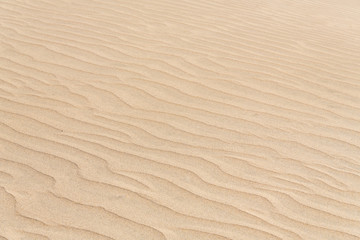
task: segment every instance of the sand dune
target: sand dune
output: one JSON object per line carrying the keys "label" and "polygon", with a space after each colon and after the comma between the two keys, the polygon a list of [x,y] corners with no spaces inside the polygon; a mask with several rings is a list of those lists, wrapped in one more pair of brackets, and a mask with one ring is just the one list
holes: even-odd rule
{"label": "sand dune", "polygon": [[280,239],[299,240],[360,239],[360,2],[356,0],[270,0],[201,0],[197,1],[93,0],[0,0],[0,239],[40,240],[44,239],[151,240],[241,240]]}

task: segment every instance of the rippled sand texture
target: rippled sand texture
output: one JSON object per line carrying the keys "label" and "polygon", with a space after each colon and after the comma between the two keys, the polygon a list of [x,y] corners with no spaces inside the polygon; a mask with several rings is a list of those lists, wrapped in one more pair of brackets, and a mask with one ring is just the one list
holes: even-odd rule
{"label": "rippled sand texture", "polygon": [[300,240],[360,240],[360,2],[356,0],[201,0],[197,1],[183,0],[94,0],[0,0],[0,239],[17,240],[79,240],[83,239],[100,240],[268,240],[277,239]]}

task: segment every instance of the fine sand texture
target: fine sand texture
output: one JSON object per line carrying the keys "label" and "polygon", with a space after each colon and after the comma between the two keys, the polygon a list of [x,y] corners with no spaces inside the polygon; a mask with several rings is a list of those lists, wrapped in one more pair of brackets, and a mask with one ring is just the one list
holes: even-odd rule
{"label": "fine sand texture", "polygon": [[0,0],[0,240],[274,240],[360,240],[360,0],[88,0]]}

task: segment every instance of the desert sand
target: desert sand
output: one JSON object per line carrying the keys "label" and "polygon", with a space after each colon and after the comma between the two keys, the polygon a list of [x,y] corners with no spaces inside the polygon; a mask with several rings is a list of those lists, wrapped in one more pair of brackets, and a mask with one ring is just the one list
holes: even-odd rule
{"label": "desert sand", "polygon": [[356,0],[153,0],[0,0],[0,239],[19,240],[230,240],[351,240],[360,239],[360,2]]}

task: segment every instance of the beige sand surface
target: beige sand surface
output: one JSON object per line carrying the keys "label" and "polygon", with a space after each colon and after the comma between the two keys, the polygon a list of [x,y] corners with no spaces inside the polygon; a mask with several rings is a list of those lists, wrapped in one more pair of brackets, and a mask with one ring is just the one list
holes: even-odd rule
{"label": "beige sand surface", "polygon": [[299,240],[360,240],[360,0],[104,0],[0,0],[0,239],[20,240],[96,240],[267,240],[276,239]]}

